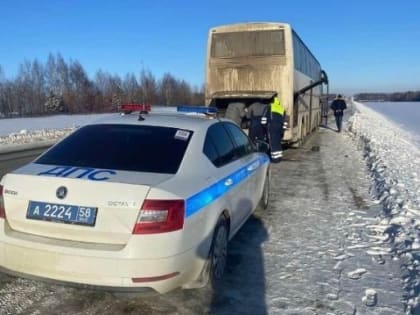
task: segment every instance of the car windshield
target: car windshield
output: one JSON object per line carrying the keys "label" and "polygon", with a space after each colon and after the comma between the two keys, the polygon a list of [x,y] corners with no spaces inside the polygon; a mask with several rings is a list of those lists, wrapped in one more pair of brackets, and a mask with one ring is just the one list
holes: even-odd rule
{"label": "car windshield", "polygon": [[69,166],[87,167],[131,171],[176,174],[192,135],[192,131],[182,129],[163,127],[107,124],[84,126],[56,145],[35,161],[35,163]]}

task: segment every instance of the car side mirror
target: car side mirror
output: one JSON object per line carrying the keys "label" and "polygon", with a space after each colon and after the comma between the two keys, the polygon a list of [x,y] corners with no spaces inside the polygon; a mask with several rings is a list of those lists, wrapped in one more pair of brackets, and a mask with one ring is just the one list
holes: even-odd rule
{"label": "car side mirror", "polygon": [[269,153],[269,144],[267,142],[260,140],[255,140],[255,145],[258,152]]}

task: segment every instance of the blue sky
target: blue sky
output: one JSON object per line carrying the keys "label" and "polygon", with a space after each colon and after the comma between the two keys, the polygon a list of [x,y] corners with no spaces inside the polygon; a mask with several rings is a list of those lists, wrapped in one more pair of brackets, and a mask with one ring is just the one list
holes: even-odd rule
{"label": "blue sky", "polygon": [[45,62],[49,53],[60,53],[67,60],[79,60],[92,79],[98,69],[123,76],[129,72],[138,74],[143,67],[151,71],[159,79],[166,71],[198,87],[204,82],[207,33],[209,28],[219,25],[241,22],[260,21],[289,22],[320,62],[324,70],[329,74],[331,92],[352,93],[370,91],[382,92],[420,90],[420,0],[382,1],[373,0],[335,1],[262,1],[235,1],[159,0],[155,1],[129,0],[124,1],[40,0],[0,0],[0,63],[7,78],[14,78],[19,66],[25,59]]}

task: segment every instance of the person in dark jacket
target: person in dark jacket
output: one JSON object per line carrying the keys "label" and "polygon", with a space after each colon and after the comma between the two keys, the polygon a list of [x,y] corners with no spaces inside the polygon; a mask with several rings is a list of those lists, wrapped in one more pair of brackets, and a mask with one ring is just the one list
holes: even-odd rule
{"label": "person in dark jacket", "polygon": [[228,106],[225,113],[225,118],[231,119],[232,120],[239,126],[241,126],[242,119],[244,118],[246,114],[245,107],[245,103],[241,102],[233,102],[228,104]]}
{"label": "person in dark jacket", "polygon": [[337,98],[332,102],[330,108],[333,110],[336,122],[337,128],[337,132],[341,132],[342,127],[342,123],[343,115],[344,111],[347,107],[346,103],[342,97],[342,95],[338,94]]}
{"label": "person in dark jacket", "polygon": [[264,126],[261,121],[268,105],[258,101],[251,104],[248,109],[246,116],[250,123],[249,128],[249,136],[253,141],[258,140],[267,141],[267,132],[266,123]]}

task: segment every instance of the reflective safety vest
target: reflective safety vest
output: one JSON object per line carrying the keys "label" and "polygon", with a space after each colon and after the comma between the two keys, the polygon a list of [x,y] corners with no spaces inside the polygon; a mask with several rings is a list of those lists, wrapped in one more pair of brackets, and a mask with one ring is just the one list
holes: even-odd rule
{"label": "reflective safety vest", "polygon": [[285,111],[284,106],[283,106],[278,98],[279,97],[274,97],[273,103],[272,101],[270,104],[271,112],[273,113],[277,113],[283,116]]}

